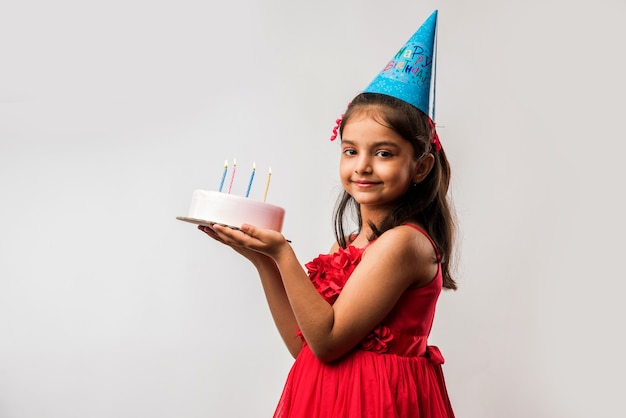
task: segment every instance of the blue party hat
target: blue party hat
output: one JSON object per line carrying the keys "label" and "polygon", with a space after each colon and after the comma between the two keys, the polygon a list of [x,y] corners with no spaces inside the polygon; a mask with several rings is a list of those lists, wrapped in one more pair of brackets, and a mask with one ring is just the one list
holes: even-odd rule
{"label": "blue party hat", "polygon": [[430,104],[431,80],[433,72],[436,48],[435,40],[437,17],[437,9],[430,16],[389,62],[385,67],[363,92],[368,93],[380,93],[400,99],[416,107],[434,120],[434,99],[432,108]]}

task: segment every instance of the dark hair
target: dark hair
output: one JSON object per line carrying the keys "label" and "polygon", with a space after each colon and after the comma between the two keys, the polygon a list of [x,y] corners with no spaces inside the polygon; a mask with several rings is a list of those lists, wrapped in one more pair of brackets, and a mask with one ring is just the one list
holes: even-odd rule
{"label": "dark hair", "polygon": [[[429,116],[410,104],[390,96],[374,93],[361,93],[351,102],[341,122],[340,133],[353,116],[374,110],[373,116],[380,119],[380,123],[396,132],[412,144],[414,151],[414,158],[418,159],[430,152],[434,155],[434,165],[424,180],[409,188],[406,194],[400,198],[394,210],[377,225],[369,223],[373,233],[368,239],[373,240],[394,227],[413,221],[421,224],[434,241],[441,259],[441,265],[443,277],[443,287],[453,289],[457,287],[451,276],[450,267],[454,236],[454,224],[452,211],[447,195],[450,179],[450,167],[443,148],[436,152],[432,141],[434,133]],[[344,190],[337,202],[334,215],[335,235],[340,246],[345,249],[348,245],[345,224],[347,215],[353,215],[360,231],[362,227],[362,221],[360,213],[360,205]]]}

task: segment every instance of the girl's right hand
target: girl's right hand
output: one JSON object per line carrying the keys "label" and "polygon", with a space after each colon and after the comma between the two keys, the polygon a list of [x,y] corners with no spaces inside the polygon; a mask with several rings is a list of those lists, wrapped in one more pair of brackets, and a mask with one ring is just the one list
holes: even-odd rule
{"label": "girl's right hand", "polygon": [[274,264],[273,260],[269,256],[242,246],[231,245],[223,241],[211,227],[209,226],[198,225],[198,229],[206,234],[210,237],[219,242],[225,245],[229,246],[235,251],[243,256],[251,262],[256,266],[258,266],[261,264],[269,262]]}

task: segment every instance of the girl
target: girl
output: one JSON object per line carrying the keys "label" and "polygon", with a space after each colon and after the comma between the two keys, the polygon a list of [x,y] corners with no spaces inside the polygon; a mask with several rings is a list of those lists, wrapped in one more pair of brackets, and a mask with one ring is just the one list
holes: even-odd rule
{"label": "girl", "polygon": [[[395,417],[448,418],[454,416],[449,402],[441,369],[443,359],[437,348],[426,344],[433,321],[436,303],[442,287],[454,289],[449,263],[452,247],[453,224],[447,198],[450,170],[432,121],[424,111],[403,99],[368,89],[351,102],[340,124],[341,147],[340,176],[343,189],[334,217],[337,241],[327,255],[321,255],[302,267],[289,244],[280,233],[243,224],[240,231],[220,226],[198,227],[215,239],[231,247],[253,263],[258,271],[274,321],[287,347],[296,360],[290,372],[274,418],[390,418]],[[345,220],[352,210],[359,224],[356,233],[347,235]]]}

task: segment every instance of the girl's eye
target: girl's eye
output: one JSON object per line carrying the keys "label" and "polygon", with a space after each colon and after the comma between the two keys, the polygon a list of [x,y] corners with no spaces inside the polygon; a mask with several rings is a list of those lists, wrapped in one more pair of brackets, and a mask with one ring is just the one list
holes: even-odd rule
{"label": "girl's eye", "polygon": [[353,149],[345,149],[343,152],[344,154],[348,156],[352,156],[356,155],[356,151]]}
{"label": "girl's eye", "polygon": [[384,158],[391,157],[392,155],[392,153],[388,151],[379,151],[375,154],[377,155]]}

